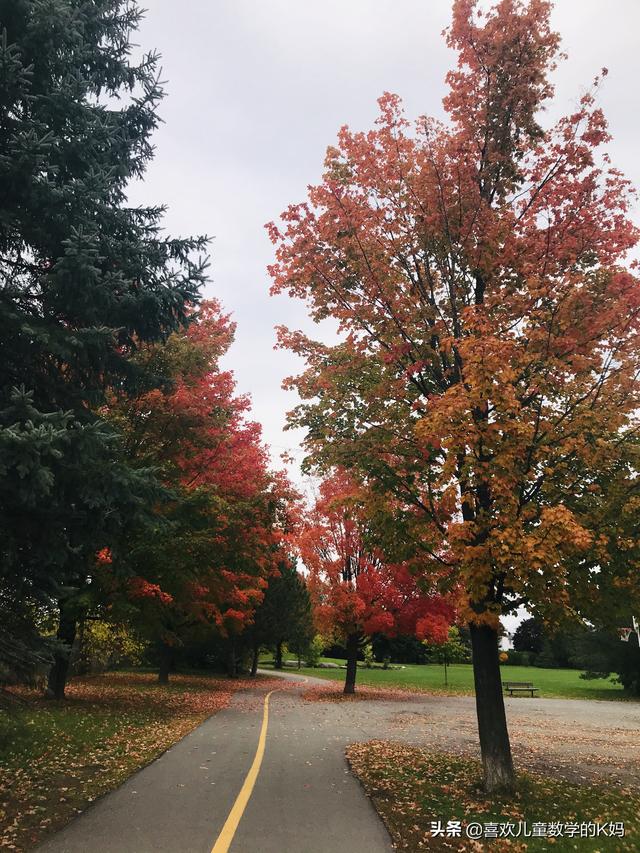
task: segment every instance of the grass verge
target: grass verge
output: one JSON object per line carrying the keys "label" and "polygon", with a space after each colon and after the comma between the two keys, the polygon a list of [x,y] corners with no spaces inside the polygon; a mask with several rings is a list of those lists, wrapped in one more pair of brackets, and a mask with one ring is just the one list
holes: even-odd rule
{"label": "grass verge", "polygon": [[34,692],[23,690],[19,693],[29,704],[10,712],[0,712],[0,848],[18,851],[31,849],[48,833],[61,827],[98,797],[115,788],[135,771],[152,760],[209,716],[227,705],[234,692],[256,682],[199,676],[174,675],[169,686],[159,686],[153,674],[133,673],[110,673],[104,675],[72,680],[67,689],[67,699],[61,703],[43,699]]}
{"label": "grass verge", "polygon": [[[578,785],[532,773],[521,774],[517,794],[513,799],[488,799],[480,789],[481,768],[479,762],[388,741],[372,741],[348,746],[347,755],[350,764],[386,825],[397,849],[411,853],[424,850],[473,851],[604,851],[640,851],[640,795],[635,791],[609,785]],[[545,825],[547,836],[528,838],[519,837],[473,840],[464,837],[464,827],[472,822],[521,825],[525,822],[531,832],[534,824]],[[568,825],[590,823],[624,822],[625,837],[584,838],[565,835],[548,836],[551,823]],[[462,838],[433,835],[432,822],[439,822],[445,830],[449,821],[462,821]]]}

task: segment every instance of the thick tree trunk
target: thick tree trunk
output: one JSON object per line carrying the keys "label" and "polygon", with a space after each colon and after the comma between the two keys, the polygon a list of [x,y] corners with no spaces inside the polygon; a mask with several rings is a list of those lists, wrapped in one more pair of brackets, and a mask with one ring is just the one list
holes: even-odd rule
{"label": "thick tree trunk", "polygon": [[256,642],[253,647],[252,656],[252,661],[250,673],[251,677],[255,677],[257,673],[259,654],[259,648]]}
{"label": "thick tree trunk", "polygon": [[275,669],[279,669],[279,670],[283,668],[282,647],[282,642],[278,642],[276,645],[275,662]]}
{"label": "thick tree trunk", "polygon": [[479,737],[484,771],[484,786],[487,793],[510,792],[515,789],[515,778],[508,732],[499,664],[498,635],[496,630],[488,626],[470,625]]}
{"label": "thick tree trunk", "polygon": [[60,700],[65,698],[65,690],[69,669],[72,650],[76,635],[77,618],[75,613],[65,600],[59,600],[59,625],[57,633],[57,638],[60,644],[54,654],[54,662],[49,674],[48,683],[48,695]]}
{"label": "thick tree trunk", "polygon": [[348,635],[346,643],[347,657],[347,668],[343,694],[354,694],[356,681],[357,667],[357,659],[359,643],[359,636],[356,632]]}
{"label": "thick tree trunk", "polygon": [[158,677],[158,682],[161,684],[168,684],[171,665],[171,650],[169,646],[163,644],[160,649],[160,655]]}

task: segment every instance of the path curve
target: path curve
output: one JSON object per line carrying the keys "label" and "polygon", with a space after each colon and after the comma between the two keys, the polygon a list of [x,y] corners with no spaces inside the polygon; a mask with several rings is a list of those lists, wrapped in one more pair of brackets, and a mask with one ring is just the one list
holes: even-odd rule
{"label": "path curve", "polygon": [[[512,747],[517,769],[529,768],[556,773],[572,781],[604,781],[640,787],[640,702],[522,697],[504,697]],[[479,757],[475,698],[470,696],[417,693],[407,695],[406,701],[357,703],[351,711],[351,702],[340,705],[332,712],[335,727],[350,726],[349,718],[359,714],[363,734],[359,740],[378,738],[407,741],[416,745]],[[337,692],[342,684],[327,679],[308,678],[315,685],[334,684]],[[290,679],[296,675],[264,670],[262,674]]]}

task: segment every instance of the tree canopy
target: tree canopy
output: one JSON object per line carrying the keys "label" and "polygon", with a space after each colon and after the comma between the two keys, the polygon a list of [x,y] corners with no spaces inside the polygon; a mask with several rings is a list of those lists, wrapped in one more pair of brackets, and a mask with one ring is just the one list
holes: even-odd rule
{"label": "tree canopy", "polygon": [[189,309],[198,299],[206,268],[205,237],[174,239],[162,233],[162,206],[132,207],[127,203],[127,184],[142,176],[153,154],[151,135],[158,123],[157,107],[163,93],[158,81],[158,58],[152,53],[134,62],[129,38],[142,13],[130,0],[57,0],[49,4],[18,0],[1,6],[0,65],[3,73],[0,131],[0,300],[0,502],[1,579],[6,601],[11,595],[17,608],[25,596],[40,604],[67,597],[67,589],[81,584],[98,550],[112,543],[148,501],[154,478],[127,467],[117,435],[102,420],[97,410],[109,389],[156,384],[159,378],[134,369],[133,354],[143,341],[160,340],[186,323]]}
{"label": "tree canopy", "polygon": [[550,29],[550,2],[502,0],[485,14],[474,0],[456,0],[446,43],[458,52],[458,67],[447,75],[446,124],[424,116],[410,125],[397,95],[383,94],[375,128],[365,133],[343,128],[327,152],[324,175],[303,203],[291,205],[269,232],[276,249],[272,290],[305,300],[313,319],[336,318],[343,338],[333,347],[283,327],[279,342],[305,358],[307,371],[289,381],[303,399],[289,421],[307,430],[308,466],[325,470],[339,464],[404,506],[419,523],[425,575],[448,573],[450,586],[459,591],[458,608],[471,626],[481,739],[488,788],[514,785],[497,661],[498,618],[523,604],[553,622],[570,609],[585,616],[622,592],[638,602],[637,535],[629,531],[622,556],[618,531],[638,504],[637,450],[640,289],[634,265],[626,257],[639,236],[628,215],[632,189],[607,156],[608,126],[595,98],[605,69],[571,114],[544,128],[539,116],[554,92],[549,76],[558,59],[559,36]]}
{"label": "tree canopy", "polygon": [[151,538],[146,530],[126,540],[125,548],[113,553],[104,582],[105,593],[126,608],[143,633],[159,645],[166,655],[204,625],[225,637],[237,635],[252,621],[255,609],[262,600],[270,575],[277,570],[282,556],[280,544],[287,522],[288,484],[270,471],[259,425],[247,419],[249,400],[236,395],[233,375],[220,369],[219,361],[232,343],[234,326],[215,301],[205,301],[185,331],[173,333],[165,343],[142,344],[134,357],[146,370],[162,372],[167,384],[136,395],[112,392],[102,415],[119,429],[127,457],[133,466],[153,467],[167,492],[164,502],[156,508],[157,522]]}

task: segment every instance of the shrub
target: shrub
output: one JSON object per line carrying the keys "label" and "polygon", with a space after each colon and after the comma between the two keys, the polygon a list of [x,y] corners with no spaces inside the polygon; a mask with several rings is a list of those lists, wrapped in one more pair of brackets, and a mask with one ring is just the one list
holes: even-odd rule
{"label": "shrub", "polygon": [[124,625],[114,624],[99,620],[91,620],[84,623],[81,633],[81,638],[74,669],[81,674],[101,672],[123,666],[135,666],[140,665],[146,644],[134,635],[132,631]]}
{"label": "shrub", "polygon": [[306,650],[305,656],[307,665],[314,668],[319,662],[321,656],[326,642],[322,636],[318,634],[312,640]]}
{"label": "shrub", "polygon": [[363,648],[363,653],[364,663],[365,667],[369,669],[372,668],[374,661],[374,655],[373,648],[371,642],[367,642]]}
{"label": "shrub", "polygon": [[503,661],[503,665],[522,666],[531,666],[535,657],[531,652],[523,651],[509,650],[507,656],[507,660]]}

